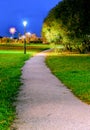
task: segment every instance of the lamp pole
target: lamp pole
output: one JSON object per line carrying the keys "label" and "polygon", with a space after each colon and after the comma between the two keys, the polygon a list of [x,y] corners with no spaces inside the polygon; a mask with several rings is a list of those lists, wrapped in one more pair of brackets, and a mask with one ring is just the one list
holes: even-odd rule
{"label": "lamp pole", "polygon": [[[24,37],[26,33],[26,31],[27,21],[23,21],[24,29]],[[24,54],[26,54],[26,36],[24,39]]]}

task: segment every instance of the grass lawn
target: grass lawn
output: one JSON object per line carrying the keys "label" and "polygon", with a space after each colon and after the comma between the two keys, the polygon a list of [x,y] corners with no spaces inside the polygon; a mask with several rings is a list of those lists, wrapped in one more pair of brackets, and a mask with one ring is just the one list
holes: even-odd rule
{"label": "grass lawn", "polygon": [[15,100],[15,98],[18,92],[19,88],[19,87],[21,84],[19,79],[20,79],[21,72],[21,68],[24,64],[24,61],[28,59],[29,57],[29,55],[19,54],[18,53],[14,54],[9,53],[5,54],[6,53],[1,53],[0,56],[0,130],[10,130],[9,128],[11,124],[11,123],[15,117],[15,107],[12,105]]}
{"label": "grass lawn", "polygon": [[90,55],[82,55],[76,54],[78,55],[48,55],[48,57],[46,59],[46,63],[50,68],[53,74],[54,74],[70,89],[71,89],[72,92],[83,101],[89,104],[90,104]]}
{"label": "grass lawn", "polygon": [[[47,44],[33,43],[29,43],[31,44],[26,44],[26,48],[27,52],[29,52],[33,50],[33,51],[37,51],[35,50],[40,51],[42,50],[42,51],[50,48],[51,47]],[[6,44],[0,44],[0,50],[14,50],[23,51],[23,47],[24,49],[23,45],[24,47],[23,43],[16,44],[18,43],[14,44],[15,43],[11,44],[13,43],[8,43]]]}
{"label": "grass lawn", "polygon": [[23,45],[16,44],[18,45],[12,44],[8,44],[10,45],[5,44],[4,45],[0,45],[0,130],[10,130],[11,123],[12,123],[15,118],[16,115],[15,110],[15,106],[13,106],[13,102],[14,102],[18,93],[20,85],[21,85],[20,80],[21,73],[21,69],[27,59],[38,52],[42,51],[49,48],[49,46],[47,45],[35,44],[31,44],[27,46],[27,54],[23,54]]}

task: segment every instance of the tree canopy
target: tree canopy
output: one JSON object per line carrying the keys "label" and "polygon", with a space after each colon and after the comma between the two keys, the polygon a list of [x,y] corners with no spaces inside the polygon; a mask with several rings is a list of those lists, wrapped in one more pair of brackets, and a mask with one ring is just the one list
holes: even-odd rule
{"label": "tree canopy", "polygon": [[51,9],[47,16],[44,20],[42,30],[42,35],[43,39],[47,41],[48,42],[58,42],[64,44],[68,49],[72,48],[72,45],[81,51],[90,51],[90,1],[88,0],[64,0],[60,2],[59,2],[55,7]]}

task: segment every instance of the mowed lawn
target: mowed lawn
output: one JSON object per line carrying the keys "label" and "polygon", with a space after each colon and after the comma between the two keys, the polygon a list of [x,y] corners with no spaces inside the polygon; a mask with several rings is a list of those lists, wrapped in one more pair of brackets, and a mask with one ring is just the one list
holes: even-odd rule
{"label": "mowed lawn", "polygon": [[21,85],[20,80],[21,72],[21,68],[24,64],[26,59],[27,60],[30,56],[31,55],[25,55],[21,53],[22,54],[18,53],[0,53],[0,130],[10,130],[10,126],[12,122],[15,117],[15,106],[13,106],[13,102],[14,102],[20,86]]}
{"label": "mowed lawn", "polygon": [[49,48],[49,45],[37,44],[33,44],[27,45],[27,53],[25,54],[23,54],[23,45],[15,44],[8,44],[3,45],[0,45],[0,130],[10,130],[10,127],[12,123],[15,118],[16,114],[15,110],[15,106],[13,106],[14,101],[15,102],[17,94],[18,94],[20,85],[21,85],[20,79],[21,73],[21,69],[27,59],[34,55],[38,52],[45,50]]}
{"label": "mowed lawn", "polygon": [[46,58],[46,62],[47,64],[50,68],[53,74],[54,74],[70,89],[71,89],[72,92],[83,101],[89,104],[90,104],[90,55],[82,55],[76,54],[78,55],[50,55]]}

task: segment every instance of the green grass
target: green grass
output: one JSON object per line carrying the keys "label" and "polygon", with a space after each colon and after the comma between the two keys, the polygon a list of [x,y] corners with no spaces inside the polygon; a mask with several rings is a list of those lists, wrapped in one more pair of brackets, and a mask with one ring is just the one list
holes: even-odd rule
{"label": "green grass", "polygon": [[47,65],[51,68],[52,73],[56,75],[69,89],[71,89],[72,92],[83,101],[89,104],[90,104],[90,55],[81,55],[77,54],[79,55],[58,55],[48,56],[46,60]]}
{"label": "green grass", "polygon": [[[31,44],[26,44],[27,52],[30,52],[31,50],[36,51],[37,49],[38,52],[41,51],[45,50],[50,48],[50,46],[46,44],[34,43],[29,43]],[[17,51],[23,51],[23,43],[19,44],[21,43],[16,44],[18,43],[14,44],[15,43],[8,43],[6,44],[0,44],[0,50],[17,50],[15,51],[19,50]]]}
{"label": "green grass", "polygon": [[10,127],[12,123],[15,118],[16,115],[15,106],[13,106],[13,104],[19,91],[19,88],[21,84],[20,80],[21,72],[21,68],[24,64],[26,59],[27,60],[30,56],[32,56],[38,52],[42,51],[49,48],[47,45],[36,44],[32,44],[28,45],[29,47],[27,49],[27,54],[23,54],[23,45],[20,46],[19,44],[17,45],[13,44],[13,45],[8,44],[10,45],[3,44],[5,45],[0,45],[0,130],[10,130]]}
{"label": "green grass", "polygon": [[13,106],[13,102],[14,102],[19,89],[19,87],[21,84],[20,82],[21,68],[24,64],[25,63],[23,62],[29,58],[29,55],[19,54],[18,53],[14,54],[2,54],[4,53],[0,54],[0,130],[10,130],[9,128],[11,124],[11,123],[15,117],[15,106]]}

